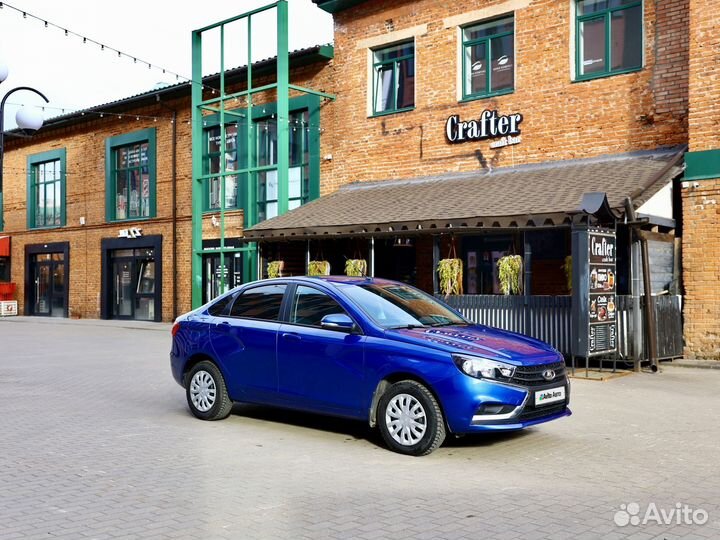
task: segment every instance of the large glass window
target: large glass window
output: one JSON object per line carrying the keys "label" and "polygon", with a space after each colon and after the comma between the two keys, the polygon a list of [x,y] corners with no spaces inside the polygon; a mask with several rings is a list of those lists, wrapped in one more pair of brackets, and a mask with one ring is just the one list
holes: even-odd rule
{"label": "large glass window", "polygon": [[275,321],[279,319],[281,305],[286,286],[284,285],[268,285],[250,288],[237,297],[231,308],[230,316],[235,317],[250,318]]}
{"label": "large glass window", "polygon": [[463,98],[485,97],[514,91],[514,72],[515,64],[514,41],[514,16],[472,25],[462,30],[463,40]]}
{"label": "large glass window", "polygon": [[291,308],[290,321],[292,323],[320,327],[322,318],[327,315],[334,314],[346,314],[346,312],[335,300],[325,293],[311,287],[302,286],[298,286],[295,293],[295,297]]}
{"label": "large glass window", "polygon": [[642,0],[577,0],[576,9],[577,61],[577,78],[582,79],[632,71],[642,67],[643,26]]}
{"label": "large glass window", "polygon": [[65,225],[65,197],[66,177],[65,164],[66,160],[65,149],[29,156],[28,161],[28,228],[57,227]]}
{"label": "large glass window", "polygon": [[[206,147],[203,157],[204,174],[218,174],[222,172],[221,168],[223,156],[221,154],[221,129],[219,125],[205,130],[205,141]],[[238,170],[238,124],[228,124],[225,129],[225,172]],[[222,176],[206,179],[205,210],[219,210],[221,206],[222,190]],[[240,207],[238,175],[225,176],[224,209],[234,209]]]}
{"label": "large glass window", "polygon": [[[309,121],[309,112],[305,110],[291,113],[289,123],[290,166],[289,173],[288,200],[288,209],[294,209],[307,202],[309,195],[310,130]],[[278,215],[278,187],[277,168],[262,171],[257,174],[257,189],[258,221],[263,221]],[[277,167],[277,121],[275,117],[260,120],[256,124],[258,136],[257,155],[257,167]]]}
{"label": "large glass window", "polygon": [[107,184],[106,191],[107,217],[109,221],[143,219],[155,216],[155,129],[150,129],[106,139],[106,164]]}
{"label": "large glass window", "polygon": [[373,114],[380,114],[407,110],[413,108],[415,104],[415,51],[414,42],[408,42],[373,51]]}

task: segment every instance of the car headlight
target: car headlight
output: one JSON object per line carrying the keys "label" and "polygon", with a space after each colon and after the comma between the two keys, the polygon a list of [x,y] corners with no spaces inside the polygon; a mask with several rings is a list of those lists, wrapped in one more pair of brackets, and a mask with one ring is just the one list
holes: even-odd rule
{"label": "car headlight", "polygon": [[466,374],[472,377],[495,380],[502,380],[511,378],[516,368],[512,365],[497,361],[479,357],[468,356],[456,354],[453,359],[458,368]]}

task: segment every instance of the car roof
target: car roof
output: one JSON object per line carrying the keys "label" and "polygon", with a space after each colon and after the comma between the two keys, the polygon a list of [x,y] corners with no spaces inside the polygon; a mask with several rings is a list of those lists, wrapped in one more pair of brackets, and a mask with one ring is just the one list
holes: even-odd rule
{"label": "car roof", "polygon": [[380,278],[375,278],[366,276],[360,277],[351,277],[343,275],[333,275],[329,276],[297,276],[277,278],[262,281],[265,283],[271,282],[276,279],[280,279],[287,282],[306,283],[315,283],[320,282],[334,285],[339,284],[364,285],[370,284],[383,285],[403,285],[402,283],[391,280]]}

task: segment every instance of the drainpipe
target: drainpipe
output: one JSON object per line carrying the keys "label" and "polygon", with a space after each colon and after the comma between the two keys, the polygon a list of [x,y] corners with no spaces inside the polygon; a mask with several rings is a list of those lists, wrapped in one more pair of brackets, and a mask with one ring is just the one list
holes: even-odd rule
{"label": "drainpipe", "polygon": [[172,281],[173,285],[172,308],[172,316],[174,321],[178,315],[177,251],[177,111],[160,101],[160,94],[156,94],[156,100],[159,105],[172,113],[172,163],[171,167],[172,173],[172,261]]}

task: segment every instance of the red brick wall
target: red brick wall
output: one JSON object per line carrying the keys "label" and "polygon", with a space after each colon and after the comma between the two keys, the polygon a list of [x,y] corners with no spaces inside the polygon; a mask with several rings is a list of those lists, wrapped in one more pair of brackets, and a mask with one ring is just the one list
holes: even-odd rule
{"label": "red brick wall", "polygon": [[698,181],[699,187],[690,187],[682,190],[684,221],[682,259],[685,290],[684,306],[685,328],[685,356],[692,358],[706,358],[720,360],[720,293],[718,288],[720,277],[720,180]]}
{"label": "red brick wall", "polygon": [[[572,82],[570,52],[572,19],[569,0],[537,0],[514,12],[517,64],[514,94],[462,103],[457,100],[458,27],[445,28],[443,18],[504,3],[484,0],[451,3],[428,0],[389,2],[374,0],[335,15],[335,58],[338,128],[334,138],[335,176],[323,186],[329,191],[349,181],[412,177],[451,171],[468,171],[491,166],[504,166],[624,152],[687,143],[687,0],[645,1],[645,68],[637,72],[577,83]],[[368,48],[358,48],[356,42],[427,23],[427,34],[416,36],[416,107],[413,111],[368,119],[367,103],[368,81]],[[477,118],[485,108],[496,109],[503,114],[522,112],[522,144],[491,151],[488,141],[450,145],[445,140],[444,123],[449,115],[458,114],[465,120]]]}
{"label": "red brick wall", "polygon": [[[720,360],[720,289],[717,284],[720,278],[720,179],[691,181],[682,191],[683,217],[683,232],[682,255],[685,294],[684,305],[685,327],[685,356],[692,358],[702,358]],[[690,0],[690,17],[691,33],[690,37],[689,102],[689,147],[692,152],[720,149],[720,32],[720,14],[717,3],[711,0]]]}
{"label": "red brick wall", "polygon": [[[172,320],[173,283],[177,283],[178,314],[191,308],[191,154],[190,96],[188,90],[187,96],[165,104],[177,110],[177,258],[178,276],[173,280],[172,264],[172,113],[158,105],[127,110],[122,118],[109,116],[89,118],[86,122],[65,128],[45,127],[31,139],[7,139],[4,169],[4,233],[12,236],[11,279],[18,287],[19,312],[23,314],[24,304],[25,245],[53,242],[69,242],[69,308],[72,315],[87,318],[100,318],[101,264],[101,239],[117,238],[119,229],[140,227],[144,236],[162,234],[163,264],[163,279],[162,320]],[[157,135],[157,217],[151,220],[105,223],[105,138],[154,127]],[[56,148],[65,148],[67,152],[66,213],[66,226],[58,229],[26,230],[27,189],[26,170],[28,156]],[[330,89],[331,70],[324,64],[314,64],[291,70],[291,81],[295,84],[316,89]],[[242,212],[232,212],[227,215],[226,236],[242,236]],[[323,105],[321,109],[321,128],[326,129],[334,122],[333,109]],[[209,215],[203,222],[204,239],[218,238],[218,229],[211,227]],[[276,101],[274,93],[266,92],[255,96],[254,104]],[[321,162],[321,175],[331,174],[333,161]],[[321,155],[329,150],[323,149],[329,136],[321,135]],[[255,85],[267,84],[268,78],[254,80]],[[80,226],[80,217],[85,217],[85,225]]]}

